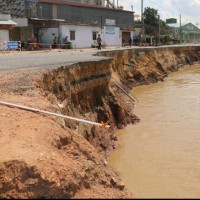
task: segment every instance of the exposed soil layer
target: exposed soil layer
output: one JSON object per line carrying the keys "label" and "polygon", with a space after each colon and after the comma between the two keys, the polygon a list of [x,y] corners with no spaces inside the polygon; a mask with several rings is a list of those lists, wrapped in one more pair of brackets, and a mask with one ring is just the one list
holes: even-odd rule
{"label": "exposed soil layer", "polygon": [[181,48],[144,49],[102,52],[101,55],[114,58],[111,60],[76,64],[68,66],[62,66],[52,70],[38,71],[34,70],[13,72],[0,72],[0,80],[1,100],[27,106],[97,122],[104,122],[109,121],[110,129],[79,123],[54,117],[0,105],[1,110],[0,115],[0,198],[132,198],[133,196],[126,188],[119,176],[109,165],[105,159],[111,150],[117,146],[116,130],[122,128],[128,124],[140,121],[134,114],[134,104],[115,84],[119,84],[126,92],[137,85],[148,84],[163,80],[169,73],[175,71],[184,66],[200,61],[199,47]]}

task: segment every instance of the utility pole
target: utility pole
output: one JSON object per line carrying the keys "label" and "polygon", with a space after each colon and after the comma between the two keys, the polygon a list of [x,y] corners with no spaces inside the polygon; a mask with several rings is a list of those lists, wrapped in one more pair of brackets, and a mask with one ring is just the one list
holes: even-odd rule
{"label": "utility pole", "polygon": [[160,44],[160,15],[158,15],[158,18],[159,22],[158,20],[159,26],[159,46]]}
{"label": "utility pole", "polygon": [[103,23],[103,16],[102,14],[100,19],[101,27],[101,33],[102,35]]}
{"label": "utility pole", "polygon": [[40,16],[42,20],[42,6],[40,4]]}
{"label": "utility pole", "polygon": [[140,47],[142,43],[143,31],[144,27],[144,23],[143,10],[143,0],[141,0],[141,24],[142,22],[141,31],[140,43]]}
{"label": "utility pole", "polygon": [[181,34],[181,14],[180,16],[180,45],[182,41]]}

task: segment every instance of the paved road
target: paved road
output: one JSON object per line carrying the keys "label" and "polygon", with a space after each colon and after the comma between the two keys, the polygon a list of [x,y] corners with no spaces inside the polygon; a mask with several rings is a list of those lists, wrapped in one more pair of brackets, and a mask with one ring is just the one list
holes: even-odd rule
{"label": "paved road", "polygon": [[[9,54],[5,55],[2,53],[0,53],[0,71],[16,70],[28,68],[34,68],[45,69],[54,67],[58,67],[62,65],[65,65],[79,62],[96,61],[111,59],[112,58],[108,58],[97,56],[94,55],[98,52],[120,50],[129,49],[131,48],[112,48],[111,46],[111,48],[104,50],[99,51],[95,49],[85,49],[81,50],[79,49],[75,50],[59,51],[61,52],[52,50],[54,51],[32,52],[15,52],[13,56]],[[190,44],[192,45],[172,45],[168,46],[152,47],[131,47],[132,50],[132,48],[141,50],[150,48],[153,49],[173,48],[182,47],[196,47],[200,45]]]}
{"label": "paved road", "polygon": [[0,57],[0,71],[15,70],[29,68],[37,68],[42,69],[47,68],[58,67],[58,66],[70,64],[79,62],[96,61],[111,59],[112,58],[108,58],[97,56],[93,56],[99,51],[95,50],[75,50],[73,51],[61,51],[63,52],[54,51],[48,52],[50,51],[36,52],[22,52],[16,53],[16,51],[13,55],[7,54],[5,55],[1,54]]}

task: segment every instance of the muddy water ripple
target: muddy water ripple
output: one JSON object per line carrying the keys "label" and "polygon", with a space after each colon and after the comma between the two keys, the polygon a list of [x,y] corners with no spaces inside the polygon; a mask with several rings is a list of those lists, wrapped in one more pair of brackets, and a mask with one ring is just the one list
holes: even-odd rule
{"label": "muddy water ripple", "polygon": [[119,147],[110,155],[109,160],[110,164],[118,171],[126,185],[136,198],[200,198],[200,65],[188,67],[170,75],[165,81],[147,86],[141,86],[133,89],[133,93],[136,95],[140,102],[136,106],[135,113],[142,121],[136,125],[130,125],[118,133],[119,141]]}

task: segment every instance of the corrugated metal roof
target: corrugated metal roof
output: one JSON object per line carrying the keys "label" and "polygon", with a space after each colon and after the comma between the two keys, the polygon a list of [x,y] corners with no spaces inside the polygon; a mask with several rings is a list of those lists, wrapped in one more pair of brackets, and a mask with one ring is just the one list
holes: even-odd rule
{"label": "corrugated metal roof", "polygon": [[0,25],[17,25],[17,23],[15,23],[15,22],[11,20],[3,21],[0,20]]}

